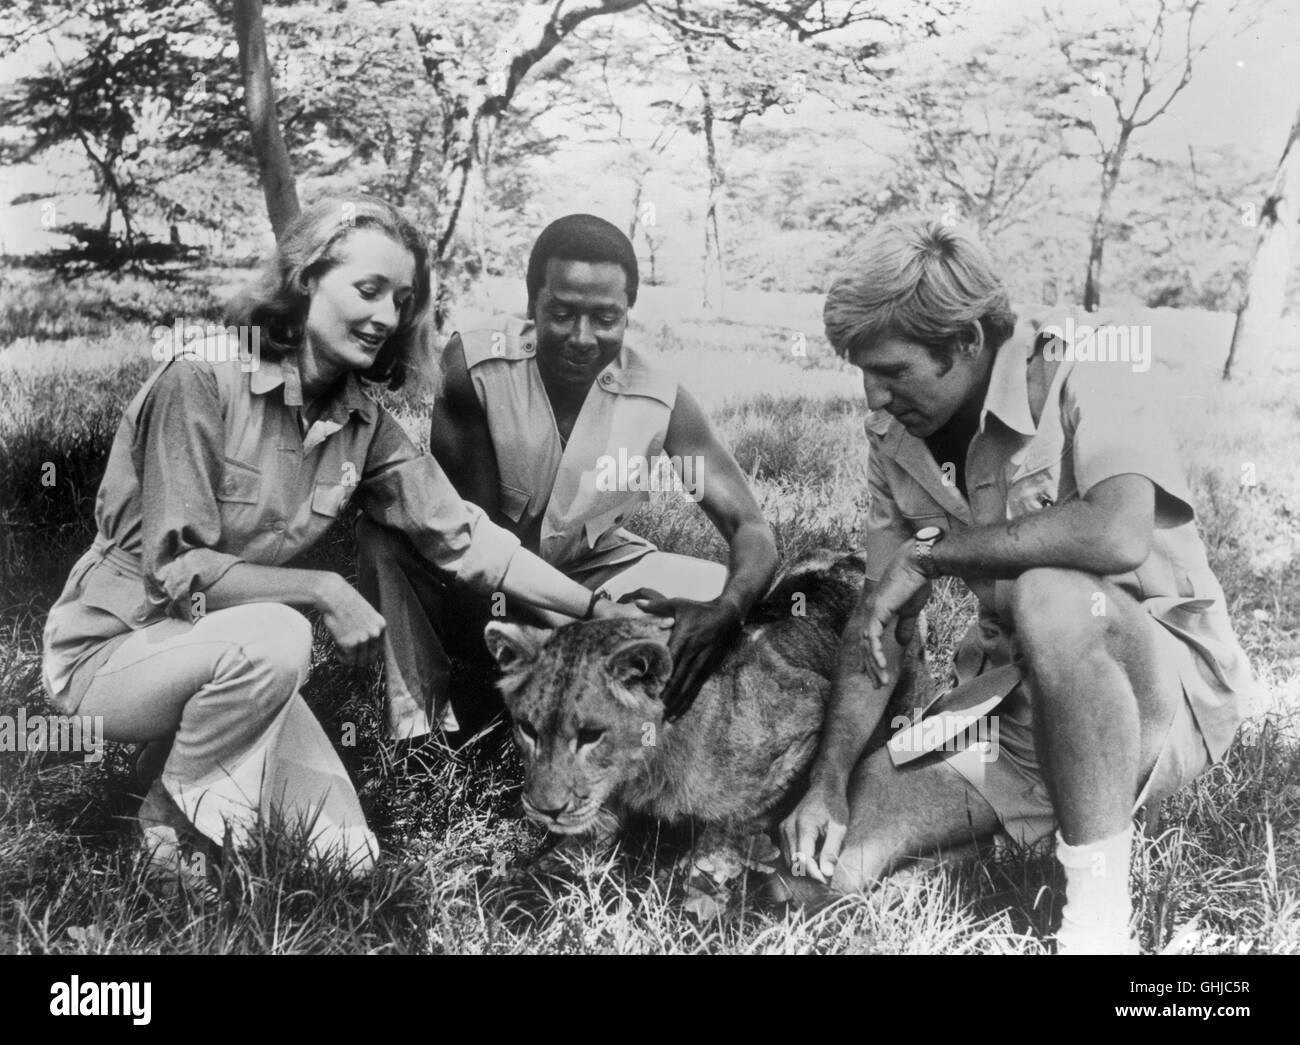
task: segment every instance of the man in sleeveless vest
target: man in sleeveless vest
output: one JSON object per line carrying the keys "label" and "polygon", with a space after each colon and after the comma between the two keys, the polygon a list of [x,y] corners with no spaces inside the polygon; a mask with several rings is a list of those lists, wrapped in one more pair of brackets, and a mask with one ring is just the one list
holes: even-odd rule
{"label": "man in sleeveless vest", "polygon": [[[980,245],[956,228],[915,221],[873,229],[849,273],[833,284],[825,306],[826,335],[838,352],[863,370],[869,415],[867,582],[844,636],[828,718],[806,797],[782,826],[782,844],[792,869],[845,890],[859,889],[912,857],[997,836],[1031,846],[1054,837],[1067,888],[1057,953],[1134,952],[1128,883],[1134,815],[1223,759],[1256,686],[1196,528],[1189,491],[1158,409],[1158,376],[1133,353],[1101,353],[1070,334],[1071,323],[1017,324],[1005,290]],[[901,642],[939,576],[961,577],[979,599],[979,618],[956,650],[951,688],[919,722],[909,722],[878,752],[862,755],[897,678]]]}
{"label": "man in sleeveless vest", "polygon": [[[777,559],[773,537],[734,457],[717,438],[697,402],[668,374],[624,341],[629,310],[636,302],[639,270],[631,243],[615,225],[581,213],[559,219],[545,229],[532,249],[527,274],[528,320],[504,320],[453,335],[443,353],[443,385],[432,412],[431,449],[459,492],[551,565],[593,590],[593,598],[633,599],[650,613],[671,617],[674,669],[664,694],[670,717],[684,714],[717,655],[771,582]],[[477,600],[449,589],[406,547],[402,537],[364,520],[359,524],[360,585],[389,622],[384,639],[389,728],[393,737],[418,737],[439,722],[448,732],[458,728],[448,700],[448,651],[474,659],[482,654],[482,628],[493,617],[516,612],[501,599]],[[664,479],[655,469],[664,453],[680,478],[681,493],[697,503],[729,546],[728,565],[663,551],[621,525]],[[555,627],[566,619],[542,615],[540,622]]]}

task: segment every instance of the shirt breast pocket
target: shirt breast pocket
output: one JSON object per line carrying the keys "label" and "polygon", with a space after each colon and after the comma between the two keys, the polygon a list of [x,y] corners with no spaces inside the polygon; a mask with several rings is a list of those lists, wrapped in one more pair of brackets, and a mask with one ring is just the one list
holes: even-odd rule
{"label": "shirt breast pocket", "polygon": [[500,512],[512,521],[518,523],[522,517],[530,500],[529,494],[525,491],[499,481],[498,486],[498,499]]}
{"label": "shirt breast pocket", "polygon": [[633,494],[623,501],[606,508],[586,521],[584,525],[588,546],[593,548],[603,534],[620,525],[638,508],[641,502],[649,500],[649,494],[646,490]]}
{"label": "shirt breast pocket", "polygon": [[338,483],[317,482],[314,488],[311,503],[311,510],[315,514],[331,518],[337,517],[347,504],[353,487]]}
{"label": "shirt breast pocket", "polygon": [[223,468],[223,478],[216,492],[216,498],[221,504],[240,505],[255,505],[259,501],[262,484],[262,476],[260,470],[237,460],[225,458]]}
{"label": "shirt breast pocket", "polygon": [[1015,518],[1051,507],[1059,502],[1062,458],[1057,456],[1028,461],[1014,473],[1008,483],[1007,506],[1007,519]]}
{"label": "shirt breast pocket", "polygon": [[908,528],[914,533],[928,526],[937,526],[947,531],[949,524],[947,512],[924,491],[919,489],[906,489],[901,491],[896,502],[898,510]]}

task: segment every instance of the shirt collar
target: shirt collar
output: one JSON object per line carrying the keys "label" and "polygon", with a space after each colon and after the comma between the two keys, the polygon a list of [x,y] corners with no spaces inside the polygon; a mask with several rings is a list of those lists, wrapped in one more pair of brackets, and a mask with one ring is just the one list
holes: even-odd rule
{"label": "shirt collar", "polygon": [[1037,429],[1029,404],[1027,376],[1027,364],[1037,347],[1036,330],[1026,329],[1024,325],[1018,323],[1015,332],[997,351],[991,369],[989,383],[980,417],[980,430],[984,428],[986,416],[991,413],[1010,429],[1022,435],[1034,435]]}
{"label": "shirt collar", "polygon": [[[260,366],[250,374],[250,387],[253,394],[264,395],[280,387],[284,388],[283,397],[286,406],[302,407],[303,402],[300,374],[295,357],[287,355],[281,358],[278,365]],[[339,384],[330,400],[324,405],[320,417],[334,420],[341,425],[347,421],[351,413],[356,412],[366,421],[373,423],[377,413],[376,403],[365,394],[355,373],[349,371]]]}

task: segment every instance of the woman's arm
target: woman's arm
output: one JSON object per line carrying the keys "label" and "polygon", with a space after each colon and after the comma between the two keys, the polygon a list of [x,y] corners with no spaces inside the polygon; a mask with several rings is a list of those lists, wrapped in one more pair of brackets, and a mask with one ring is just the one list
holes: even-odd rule
{"label": "woman's arm", "polygon": [[276,602],[319,612],[337,647],[341,661],[350,666],[364,666],[376,661],[382,653],[381,641],[385,627],[385,620],[357,590],[340,575],[334,572],[259,565],[241,562],[233,566],[204,592],[203,609],[208,611],[255,602]]}
{"label": "woman's arm", "polygon": [[[482,508],[461,498],[434,456],[419,451],[394,418],[381,409],[359,489],[364,512],[379,524],[405,533],[416,548],[435,569],[471,589],[484,594],[501,593],[528,606],[576,618],[586,616],[593,593],[523,548],[517,536],[492,522]],[[595,616],[636,615],[635,608],[605,606],[599,607]]]}

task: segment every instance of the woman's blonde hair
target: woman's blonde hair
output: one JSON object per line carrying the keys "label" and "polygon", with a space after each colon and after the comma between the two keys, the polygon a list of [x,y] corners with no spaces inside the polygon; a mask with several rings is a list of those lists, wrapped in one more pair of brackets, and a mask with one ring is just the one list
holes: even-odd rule
{"label": "woman's blonde hair", "polygon": [[425,318],[431,294],[430,253],[424,236],[400,210],[385,201],[365,194],[321,198],[302,211],[286,228],[258,278],[236,296],[227,309],[226,323],[259,327],[260,344],[276,357],[300,351],[311,294],[311,283],[339,262],[339,249],[353,231],[367,227],[381,231],[412,254],[415,261],[415,278],[412,296],[401,308],[397,328],[384,344],[371,367],[358,375],[396,390],[404,383],[413,358],[425,334]]}
{"label": "woman's blonde hair", "polygon": [[847,273],[832,283],[823,312],[826,335],[838,355],[867,350],[882,338],[895,337],[922,344],[941,365],[950,366],[957,345],[970,339],[971,324],[980,323],[986,344],[994,351],[1011,336],[1016,320],[1006,289],[995,272],[991,259],[973,236],[958,227],[926,220],[887,223],[873,228],[854,255]]}

